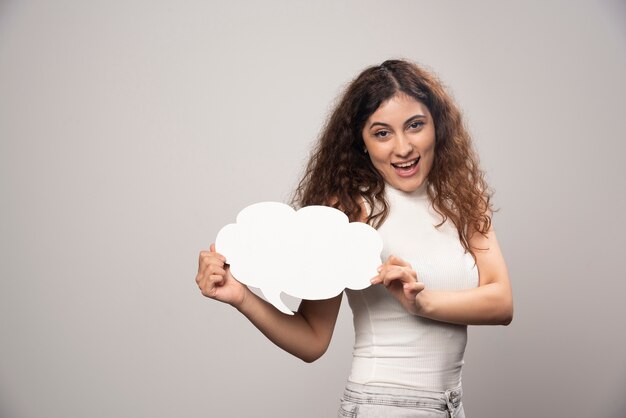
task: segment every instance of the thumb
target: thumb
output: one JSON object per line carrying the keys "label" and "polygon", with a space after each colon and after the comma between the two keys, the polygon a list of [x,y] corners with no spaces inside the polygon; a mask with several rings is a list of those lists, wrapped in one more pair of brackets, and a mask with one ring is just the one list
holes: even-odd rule
{"label": "thumb", "polygon": [[417,295],[418,293],[422,291],[425,287],[424,283],[420,282],[416,282],[412,283],[405,283],[403,286],[403,291],[407,299],[414,299]]}
{"label": "thumb", "polygon": [[215,244],[213,243],[211,243],[210,248],[210,252],[215,252]]}

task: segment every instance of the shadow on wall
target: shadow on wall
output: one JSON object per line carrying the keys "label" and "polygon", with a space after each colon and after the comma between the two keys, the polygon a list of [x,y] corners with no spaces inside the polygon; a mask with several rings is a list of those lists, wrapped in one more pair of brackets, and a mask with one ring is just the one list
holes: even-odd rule
{"label": "shadow on wall", "polygon": [[18,2],[4,1],[0,1],[0,22],[6,22],[10,17],[10,13],[13,9],[13,5],[17,3]]}
{"label": "shadow on wall", "polygon": [[622,40],[626,41],[626,1],[622,0],[605,0],[605,12],[608,16],[613,22],[621,31],[624,39]]}
{"label": "shadow on wall", "polygon": [[[615,387],[611,388],[613,395],[614,399],[610,399],[607,406],[608,414],[605,416],[608,418],[624,418],[626,415],[626,400],[620,392],[623,392],[623,388],[626,388],[626,377],[624,377],[620,383],[620,384]],[[599,414],[598,416],[604,416]]]}

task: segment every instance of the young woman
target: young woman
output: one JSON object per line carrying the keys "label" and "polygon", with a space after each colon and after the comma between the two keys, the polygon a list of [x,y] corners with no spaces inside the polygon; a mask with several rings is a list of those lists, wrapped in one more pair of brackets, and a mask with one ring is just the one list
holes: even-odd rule
{"label": "young woman", "polygon": [[[384,242],[383,263],[369,288],[359,291],[345,290],[353,312],[356,335],[351,373],[341,402],[339,417],[464,417],[462,402],[461,370],[467,337],[467,324],[510,324],[513,312],[512,294],[507,269],[492,226],[491,196],[458,109],[437,78],[414,63],[400,60],[388,60],[378,66],[369,67],[350,83],[327,123],[296,192],[294,202],[299,206],[322,204],[340,209],[353,221],[367,222],[379,230]],[[327,351],[343,295],[320,301],[303,300],[294,316],[285,315],[250,291],[230,274],[225,258],[211,244],[210,251],[201,251],[196,280],[203,295],[233,305],[275,344],[305,361],[312,362]]]}

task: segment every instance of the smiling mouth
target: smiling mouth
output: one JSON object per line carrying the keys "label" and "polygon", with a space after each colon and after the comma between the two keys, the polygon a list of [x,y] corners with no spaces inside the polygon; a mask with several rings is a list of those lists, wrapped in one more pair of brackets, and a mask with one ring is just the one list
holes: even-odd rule
{"label": "smiling mouth", "polygon": [[421,157],[418,157],[415,159],[400,163],[391,163],[391,165],[395,168],[402,170],[411,170],[419,161]]}

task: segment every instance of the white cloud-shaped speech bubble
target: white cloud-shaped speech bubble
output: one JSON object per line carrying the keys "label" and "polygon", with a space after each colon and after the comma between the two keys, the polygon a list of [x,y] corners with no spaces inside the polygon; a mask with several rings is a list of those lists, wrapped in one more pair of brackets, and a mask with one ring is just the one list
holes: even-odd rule
{"label": "white cloud-shaped speech bubble", "polygon": [[216,238],[216,250],[225,256],[235,278],[244,284],[261,289],[267,300],[284,313],[293,314],[283,303],[280,298],[281,291],[296,298],[313,300],[326,299],[338,295],[346,288],[358,290],[370,286],[370,279],[377,274],[376,268],[381,264],[382,239],[375,229],[362,222],[350,222],[344,213],[336,209],[324,206],[307,206],[296,211],[288,205],[277,202],[261,202],[249,206],[240,211],[234,224],[228,224],[221,229]]}

